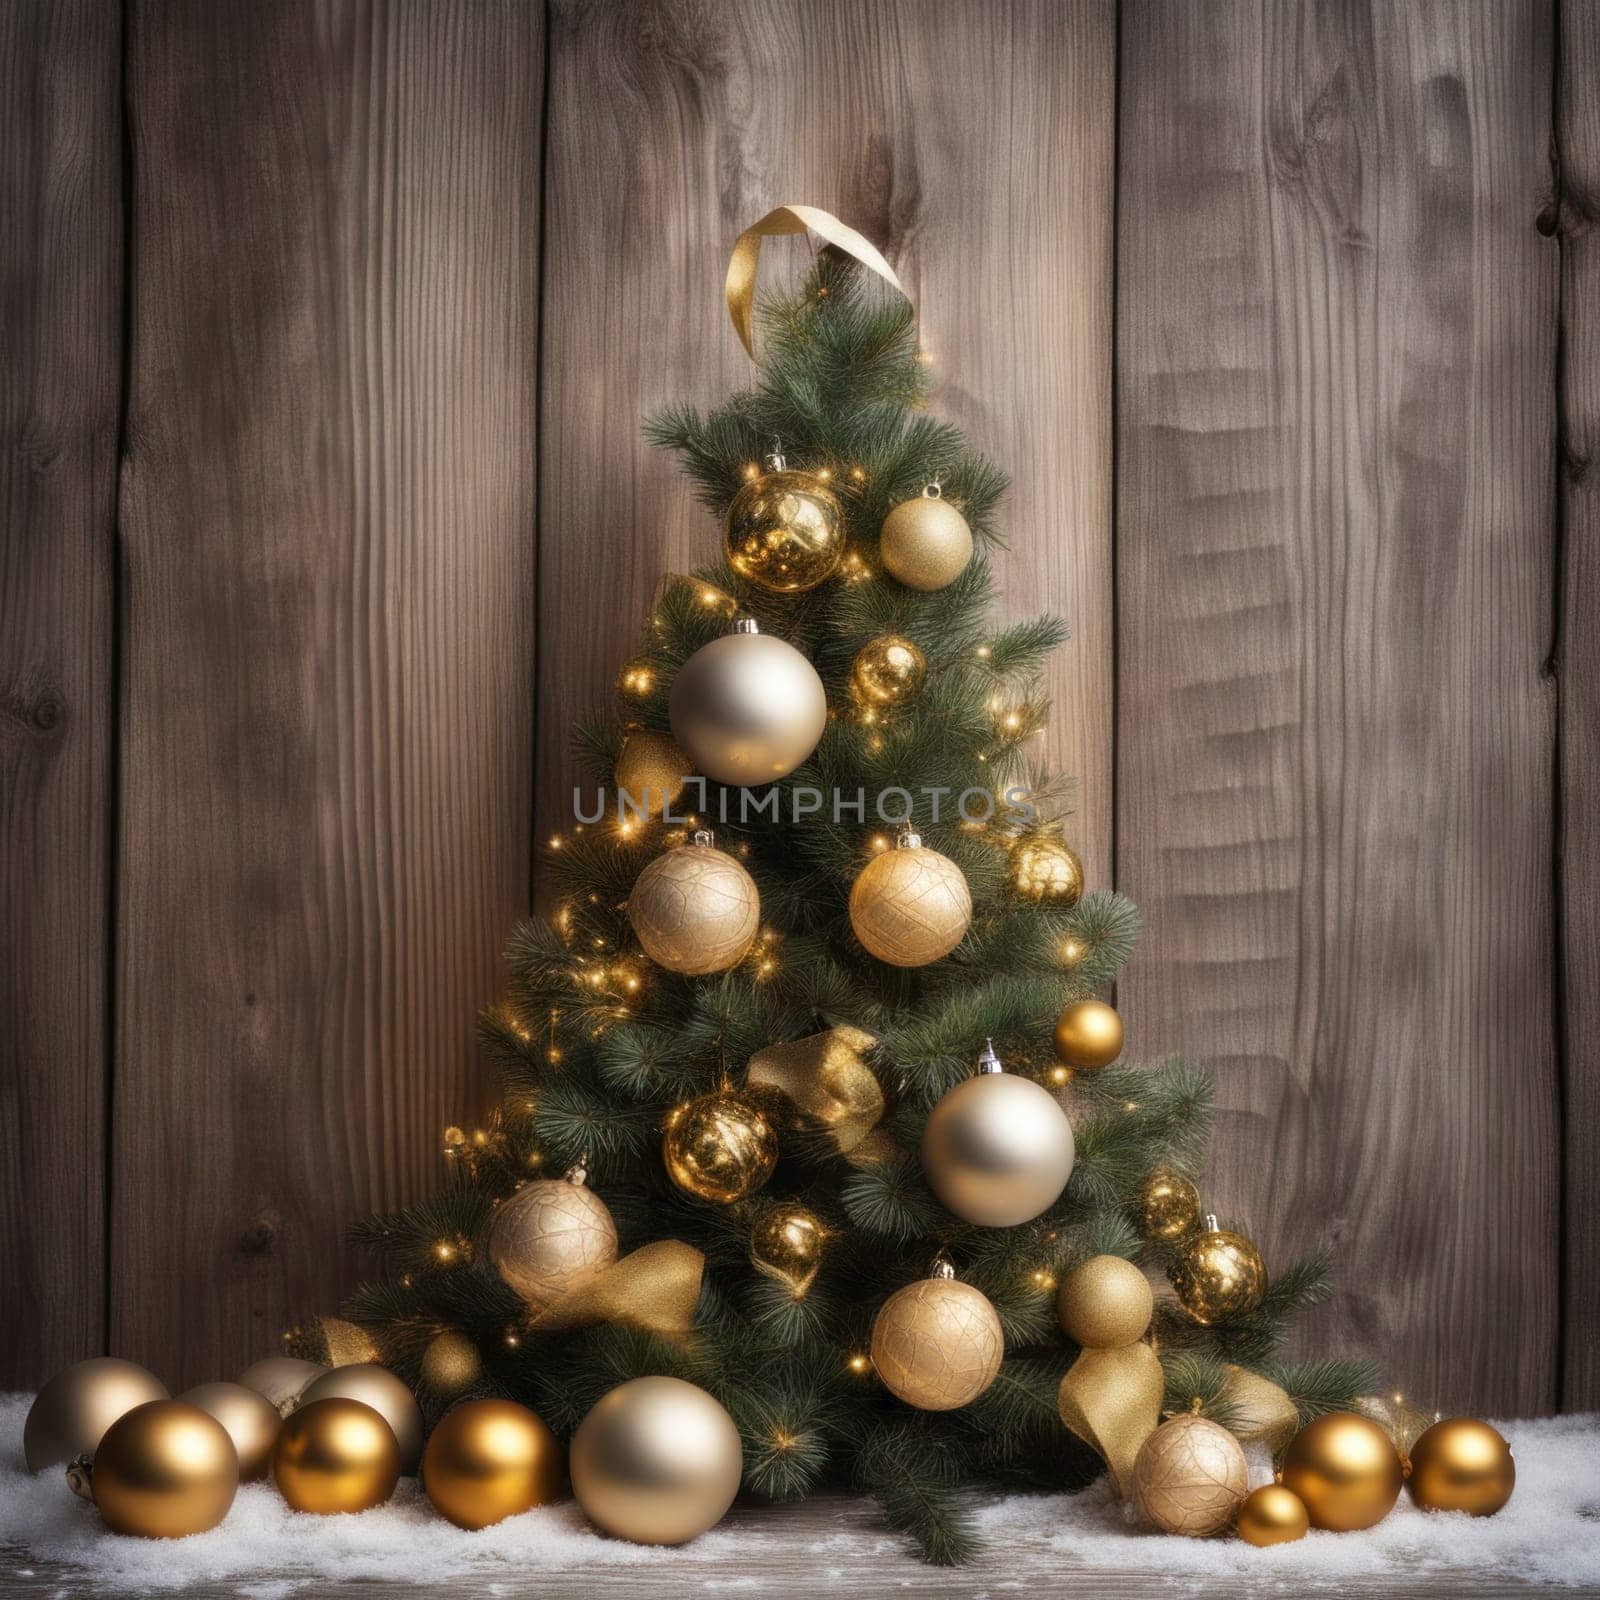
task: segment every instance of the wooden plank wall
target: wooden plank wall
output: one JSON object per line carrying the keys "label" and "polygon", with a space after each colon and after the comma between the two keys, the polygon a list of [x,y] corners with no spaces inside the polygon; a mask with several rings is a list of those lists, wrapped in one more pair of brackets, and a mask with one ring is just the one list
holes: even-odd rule
{"label": "wooden plank wall", "polygon": [[828,205],[881,244],[917,301],[949,413],[1013,473],[1006,611],[1062,610],[1077,635],[1055,668],[1051,758],[1081,778],[1074,831],[1092,875],[1143,901],[1149,932],[1120,995],[1139,1056],[1177,1050],[1217,1067],[1221,1109],[1208,1190],[1216,1209],[1249,1217],[1272,1259],[1331,1234],[1346,1287],[1311,1344],[1372,1352],[1435,1403],[1501,1412],[1600,1403],[1596,1127],[1600,858],[1591,806],[1600,670],[1592,635],[1597,49],[1595,8],[1567,0],[1214,0],[742,0],[736,7],[591,0],[274,0],[239,11],[192,0],[21,0],[0,14],[0,226],[7,236],[0,318],[0,848],[0,1028],[0,1276],[43,1310],[0,1342],[0,1381],[27,1384],[106,1343],[183,1381],[231,1372],[355,1279],[343,1226],[438,1180],[437,1132],[484,1101],[472,1018],[497,991],[499,941],[530,895],[531,840],[567,818],[572,718],[607,693],[660,576],[711,553],[716,531],[639,425],[665,399],[715,402],[750,372],[719,304],[724,255],[740,226],[784,199]]}

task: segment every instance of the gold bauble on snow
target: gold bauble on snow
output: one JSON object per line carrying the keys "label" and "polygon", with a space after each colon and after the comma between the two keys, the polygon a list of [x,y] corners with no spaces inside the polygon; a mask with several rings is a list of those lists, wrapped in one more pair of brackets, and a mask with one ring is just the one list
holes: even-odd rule
{"label": "gold bauble on snow", "polygon": [[1151,1170],[1142,1183],[1137,1200],[1137,1220],[1140,1234],[1147,1240],[1170,1243],[1182,1238],[1196,1227],[1201,1216],[1199,1191],[1189,1179],[1172,1167],[1162,1164]]}
{"label": "gold bauble on snow", "polygon": [[927,485],[920,496],[895,506],[882,524],[879,553],[886,572],[906,586],[924,592],[942,589],[955,580],[966,567],[973,553],[973,536],[964,515],[944,499],[937,483]]}
{"label": "gold bauble on snow", "polygon": [[930,1187],[947,1208],[966,1221],[989,1227],[1009,1227],[1034,1219],[1056,1201],[1070,1177],[1076,1155],[1070,1119],[1053,1096],[1033,1080],[1004,1072],[989,1040],[980,1059],[978,1073],[953,1087],[936,1104],[925,1126],[921,1148],[922,1164]]}
{"label": "gold bauble on snow", "polygon": [[1182,1247],[1168,1275],[1181,1303],[1192,1319],[1205,1327],[1256,1308],[1264,1296],[1267,1279],[1263,1259],[1254,1244],[1242,1234],[1218,1228],[1215,1217],[1206,1217],[1206,1230],[1191,1237]]}
{"label": "gold bauble on snow", "polygon": [[920,837],[906,825],[894,846],[873,858],[856,878],[849,900],[849,916],[857,938],[873,957],[900,967],[921,967],[945,956],[959,944],[970,924],[972,909],[970,891],[960,867],[938,852],[922,846]]}
{"label": "gold bauble on snow", "polygon": [[327,1365],[291,1356],[266,1357],[254,1363],[238,1375],[238,1383],[261,1394],[285,1417],[297,1407],[306,1388],[331,1369]]}
{"label": "gold bauble on snow", "polygon": [[1129,1345],[1144,1337],[1153,1312],[1153,1294],[1147,1278],[1135,1264],[1120,1257],[1104,1254],[1089,1258],[1061,1281],[1057,1298],[1058,1317],[1065,1334],[1085,1349],[1112,1349]]}
{"label": "gold bauble on snow", "polygon": [[1312,1527],[1334,1531],[1355,1531],[1373,1526],[1390,1512],[1400,1492],[1403,1474],[1402,1461],[1391,1439],[1376,1422],[1352,1412],[1333,1412],[1314,1419],[1294,1436],[1284,1455],[1280,1481],[1305,1503]]}
{"label": "gold bauble on snow", "polygon": [[152,1538],[179,1538],[211,1529],[223,1520],[234,1500],[240,1477],[238,1456],[228,1432],[216,1418],[193,1404],[164,1398],[136,1406],[111,1425],[95,1450],[89,1482],[92,1496],[106,1526],[115,1533]]}
{"label": "gold bauble on snow", "polygon": [[1200,1416],[1178,1416],[1158,1427],[1141,1446],[1134,1466],[1134,1499],[1146,1518],[1167,1533],[1195,1537],[1208,1537],[1231,1524],[1247,1492],[1247,1467],[1242,1447],[1229,1431]]}
{"label": "gold bauble on snow", "polygon": [[24,1429],[24,1455],[28,1472],[37,1473],[48,1467],[74,1462],[80,1456],[93,1454],[110,1425],[136,1406],[170,1397],[168,1389],[154,1375],[141,1366],[115,1358],[93,1358],[70,1365],[50,1379],[38,1393],[28,1413]]}
{"label": "gold bauble on snow", "polygon": [[263,1395],[239,1383],[213,1382],[194,1387],[178,1397],[180,1401],[197,1407],[220,1423],[233,1443],[238,1458],[239,1481],[248,1483],[266,1476],[282,1421],[279,1412]]}
{"label": "gold bauble on snow", "polygon": [[844,553],[845,527],[841,502],[821,475],[787,468],[782,454],[774,453],[767,458],[767,471],[754,476],[742,486],[729,506],[724,527],[724,550],[730,567],[741,577],[770,592],[797,593],[812,589],[836,573]]}
{"label": "gold bauble on snow", "polygon": [[1261,1486],[1250,1493],[1239,1507],[1235,1529],[1243,1541],[1255,1547],[1264,1547],[1296,1541],[1304,1537],[1309,1527],[1309,1517],[1304,1503],[1290,1490],[1279,1484],[1274,1483]]}
{"label": "gold bauble on snow", "polygon": [[783,1284],[796,1301],[805,1297],[820,1268],[827,1231],[814,1213],[795,1202],[784,1202],[773,1206],[759,1216],[750,1232],[750,1260],[757,1271]]}
{"label": "gold bauble on snow", "polygon": [[692,763],[671,737],[664,733],[640,730],[627,733],[616,763],[614,777],[619,796],[627,796],[626,803],[619,799],[619,807],[640,808],[646,816],[658,817],[678,800],[692,771]]}
{"label": "gold bauble on snow", "polygon": [[663,1160],[669,1177],[680,1189],[699,1198],[719,1204],[731,1204],[761,1189],[775,1169],[778,1146],[776,1135],[767,1117],[748,1101],[726,1090],[700,1096],[677,1106],[667,1116],[663,1138]]}
{"label": "gold bauble on snow", "polygon": [[1057,1056],[1066,1065],[1081,1071],[1097,1070],[1113,1063],[1121,1052],[1123,1044],[1123,1025],[1115,1009],[1103,1001],[1086,999],[1069,1004],[1058,1018],[1054,1033],[1054,1045]]}
{"label": "gold bauble on snow", "polygon": [[647,864],[633,886],[628,902],[628,917],[646,955],[663,967],[689,976],[724,971],[742,959],[755,940],[760,920],[759,894],[751,877],[735,858],[715,848],[710,830],[698,830],[689,844],[667,850]]}
{"label": "gold bauble on snow", "polygon": [[455,1405],[431,1433],[421,1467],[424,1489],[436,1509],[458,1527],[472,1532],[556,1499],[562,1490],[563,1450],[552,1432],[533,1411],[505,1399],[477,1399]]}
{"label": "gold bauble on snow", "polygon": [[871,1333],[871,1359],[878,1376],[896,1397],[920,1410],[941,1411],[963,1407],[986,1391],[998,1373],[1005,1350],[999,1316],[988,1299],[977,1288],[956,1280],[951,1263],[942,1256],[934,1263],[932,1275],[897,1290],[879,1309]]}
{"label": "gold bauble on snow", "polygon": [[1440,1420],[1415,1440],[1410,1453],[1411,1471],[1406,1485],[1415,1504],[1426,1511],[1461,1511],[1473,1516],[1493,1516],[1512,1496],[1516,1476],[1513,1455],[1504,1437],[1487,1423],[1466,1417]]}
{"label": "gold bauble on snow", "polygon": [[1050,902],[1068,909],[1078,903],[1084,889],[1084,873],[1081,861],[1064,840],[1050,833],[1041,832],[1023,837],[1013,847],[1009,871],[1009,884],[1019,898]]}
{"label": "gold bauble on snow", "polygon": [[562,1179],[544,1179],[526,1183],[502,1203],[495,1213],[489,1235],[489,1257],[503,1280],[536,1315],[617,1260],[618,1251],[617,1229],[606,1203],[586,1185],[584,1169],[576,1166]]}
{"label": "gold bauble on snow", "polygon": [[785,640],[762,634],[753,619],[739,618],[731,632],[704,645],[678,670],[669,695],[669,716],[674,737],[697,771],[722,784],[762,786],[786,776],[810,756],[827,725],[827,698],[821,679],[807,658]]}
{"label": "gold bauble on snow", "polygon": [[280,1494],[294,1510],[321,1515],[360,1512],[385,1503],[393,1493],[400,1475],[400,1448],[390,1424],[373,1406],[345,1396],[332,1395],[319,1399],[306,1398],[285,1421],[274,1452],[273,1473]]}
{"label": "gold bauble on snow", "polygon": [[880,712],[892,710],[910,701],[922,687],[926,672],[926,659],[919,647],[909,639],[896,634],[886,634],[870,641],[855,655],[850,674],[850,693],[856,704],[866,710]]}
{"label": "gold bauble on snow", "polygon": [[612,1389],[591,1409],[573,1437],[570,1462],[573,1493],[585,1514],[605,1532],[637,1543],[677,1545],[694,1538],[719,1522],[733,1502],[742,1478],[742,1445],[737,1427],[724,1408],[706,1391],[679,1378],[647,1375]]}
{"label": "gold bauble on snow", "polygon": [[409,1387],[391,1371],[375,1363],[359,1363],[337,1368],[317,1379],[303,1392],[297,1412],[329,1398],[356,1401],[376,1412],[390,1428],[397,1445],[400,1473],[413,1474],[420,1458],[423,1429],[421,1410]]}

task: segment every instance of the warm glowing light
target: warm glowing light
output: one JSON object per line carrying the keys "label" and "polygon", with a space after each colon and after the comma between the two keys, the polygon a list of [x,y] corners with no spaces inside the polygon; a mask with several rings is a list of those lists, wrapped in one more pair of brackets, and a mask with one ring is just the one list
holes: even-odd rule
{"label": "warm glowing light", "polygon": [[563,846],[563,840],[561,834],[553,834],[548,841],[548,845],[551,850],[560,850]]}
{"label": "warm glowing light", "polygon": [[1066,1085],[1072,1081],[1072,1074],[1071,1069],[1065,1066],[1059,1065],[1050,1069],[1049,1080],[1053,1086],[1061,1087]]}
{"label": "warm glowing light", "polygon": [[856,1353],[851,1355],[847,1363],[848,1370],[857,1375],[863,1375],[871,1369],[871,1363],[869,1357],[862,1353]]}
{"label": "warm glowing light", "polygon": [[459,1248],[454,1242],[446,1240],[438,1240],[433,1247],[433,1253],[436,1259],[442,1264],[451,1264],[457,1260],[459,1255]]}
{"label": "warm glowing light", "polygon": [[508,1329],[503,1336],[503,1342],[506,1348],[515,1350],[520,1347],[520,1337],[514,1329]]}
{"label": "warm glowing light", "polygon": [[760,470],[758,465],[754,463],[747,463],[743,470],[743,476],[746,481],[753,481],[760,476]]}
{"label": "warm glowing light", "polygon": [[772,1436],[772,1443],[774,1448],[780,1451],[787,1451],[793,1449],[797,1442],[795,1436],[786,1430],[777,1429]]}
{"label": "warm glowing light", "polygon": [[889,839],[881,834],[873,836],[869,842],[870,849],[875,853],[880,853],[889,848]]}
{"label": "warm glowing light", "polygon": [[980,645],[976,650],[975,654],[979,659],[986,660],[990,659],[992,653],[989,645]]}
{"label": "warm glowing light", "polygon": [[1045,1269],[1038,1269],[1031,1274],[1031,1281],[1034,1286],[1042,1291],[1054,1290],[1057,1286],[1057,1281],[1054,1275]]}

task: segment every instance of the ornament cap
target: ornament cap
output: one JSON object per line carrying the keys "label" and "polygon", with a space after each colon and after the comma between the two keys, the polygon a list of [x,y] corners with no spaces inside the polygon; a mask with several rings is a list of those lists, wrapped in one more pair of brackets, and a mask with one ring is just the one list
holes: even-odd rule
{"label": "ornament cap", "polygon": [[1206,1213],[1203,1218],[1207,1231],[1217,1231],[1219,1226],[1218,1218],[1216,1214]]}
{"label": "ornament cap", "polygon": [[714,830],[707,828],[700,828],[695,830],[691,836],[690,842],[693,847],[700,848],[712,848],[715,844],[715,835]]}
{"label": "ornament cap", "polygon": [[978,1063],[978,1071],[980,1075],[996,1075],[1004,1072],[1004,1067],[994,1049],[992,1037],[986,1039],[985,1047],[980,1055]]}
{"label": "ornament cap", "polygon": [[781,438],[774,437],[771,449],[765,458],[769,470],[776,472],[784,471],[786,463],[782,448]]}
{"label": "ornament cap", "polygon": [[932,1279],[947,1280],[953,1280],[956,1276],[956,1270],[953,1262],[945,1251],[940,1250],[929,1267],[928,1277]]}
{"label": "ornament cap", "polygon": [[81,1454],[65,1467],[65,1480],[71,1491],[80,1498],[93,1503],[92,1479],[93,1465],[92,1457],[88,1454]]}
{"label": "ornament cap", "polygon": [[759,634],[761,630],[757,619],[747,614],[740,614],[733,618],[730,629],[731,633],[750,635]]}
{"label": "ornament cap", "polygon": [[908,819],[901,823],[897,834],[895,848],[900,849],[907,849],[920,848],[922,842],[920,834],[916,832],[913,823]]}
{"label": "ornament cap", "polygon": [[578,1187],[586,1186],[588,1175],[588,1153],[584,1152],[578,1159],[563,1175],[563,1181]]}
{"label": "ornament cap", "polygon": [[939,480],[935,479],[924,485],[922,492],[922,497],[936,500],[942,498],[942,486]]}

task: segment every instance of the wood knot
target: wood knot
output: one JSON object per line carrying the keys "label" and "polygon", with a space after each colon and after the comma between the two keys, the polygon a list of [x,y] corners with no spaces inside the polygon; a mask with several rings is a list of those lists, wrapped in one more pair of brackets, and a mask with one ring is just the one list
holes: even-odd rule
{"label": "wood knot", "polygon": [[257,1219],[241,1232],[237,1241],[237,1247],[242,1254],[253,1257],[270,1255],[276,1242],[279,1229],[278,1219],[270,1214]]}

